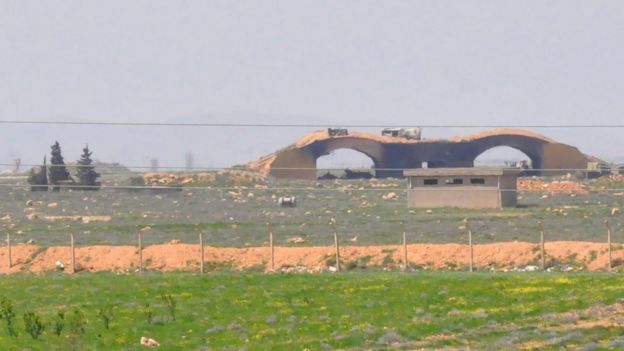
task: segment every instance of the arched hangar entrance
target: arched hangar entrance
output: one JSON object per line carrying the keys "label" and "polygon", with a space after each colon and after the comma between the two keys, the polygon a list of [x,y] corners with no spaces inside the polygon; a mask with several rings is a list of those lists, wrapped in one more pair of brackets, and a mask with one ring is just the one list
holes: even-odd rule
{"label": "arched hangar entrance", "polygon": [[340,148],[332,151],[328,154],[319,156],[316,160],[317,177],[320,179],[325,179],[346,178],[350,179],[361,178],[372,178],[374,175],[375,162],[371,157],[360,151],[348,148]]}
{"label": "arched hangar entrance", "polygon": [[492,148],[485,150],[474,159],[473,163],[475,167],[488,166],[521,168],[526,169],[533,169],[533,161],[530,156],[518,149],[507,146],[497,146]]}
{"label": "arched hangar entrance", "polygon": [[[472,142],[471,154],[469,155],[474,164],[481,160],[491,152],[496,153],[502,151],[503,156],[506,152],[511,157],[524,154],[530,161],[531,169],[539,171],[542,167],[542,156],[543,147],[546,142],[539,139],[518,135],[497,135],[479,139]],[[516,160],[508,160],[511,161],[518,161]]]}

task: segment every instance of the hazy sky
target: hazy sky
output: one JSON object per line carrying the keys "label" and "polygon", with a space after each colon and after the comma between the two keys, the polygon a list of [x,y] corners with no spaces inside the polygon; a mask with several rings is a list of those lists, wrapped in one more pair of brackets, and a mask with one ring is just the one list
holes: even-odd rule
{"label": "hazy sky", "polygon": [[[0,1],[0,119],[217,122],[365,123],[418,125],[427,124],[553,124],[624,123],[624,2],[618,1],[158,1]],[[182,165],[185,151],[193,150],[199,165],[227,165],[244,162],[285,145],[308,130],[115,128],[107,127],[55,128],[4,126],[0,134],[0,161],[6,162],[17,156],[34,163],[57,138],[70,158],[77,157],[81,146],[88,141],[99,158],[137,164],[158,155],[162,163]],[[624,156],[623,128],[593,130],[538,130],[545,134],[575,145],[583,151],[607,158]],[[471,130],[429,130],[423,136],[467,133]]]}

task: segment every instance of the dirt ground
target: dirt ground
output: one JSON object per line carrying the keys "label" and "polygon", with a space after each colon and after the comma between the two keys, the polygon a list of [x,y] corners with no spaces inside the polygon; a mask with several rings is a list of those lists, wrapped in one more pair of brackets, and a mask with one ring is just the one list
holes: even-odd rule
{"label": "dirt ground", "polygon": [[558,180],[549,182],[539,179],[518,179],[518,190],[525,191],[540,192],[550,194],[562,193],[575,194],[583,194],[581,195],[589,194],[581,182],[566,180]]}
{"label": "dirt ground", "polygon": [[[8,248],[0,247],[0,275],[22,272],[40,273],[59,269],[57,262],[63,265],[65,272],[71,272],[71,253],[69,247],[57,246],[42,249],[35,245],[20,245],[12,247],[12,267],[8,268]],[[502,271],[525,268],[530,265],[539,266],[540,253],[538,244],[524,242],[512,242],[474,245],[474,261],[477,269]],[[603,243],[566,241],[545,243],[547,264],[561,265],[593,271],[605,270],[608,264],[607,245]],[[135,272],[138,267],[138,249],[133,246],[99,246],[77,247],[75,251],[77,270],[125,272]],[[270,271],[270,251],[269,247],[228,248],[204,246],[206,271],[220,269]],[[149,246],[143,249],[143,261],[146,269],[166,272],[175,271],[198,271],[201,256],[198,245],[173,243]],[[409,264],[413,267],[418,266],[424,269],[464,269],[468,266],[469,246],[461,244],[411,244],[407,246]],[[332,246],[319,247],[275,247],[275,268],[280,271],[311,272],[327,271],[334,261],[335,251]],[[382,267],[386,269],[398,269],[402,261],[402,246],[389,245],[385,246],[346,246],[339,248],[344,268],[351,262],[359,262],[358,267]],[[624,260],[623,244],[614,244],[613,259],[617,264]]]}

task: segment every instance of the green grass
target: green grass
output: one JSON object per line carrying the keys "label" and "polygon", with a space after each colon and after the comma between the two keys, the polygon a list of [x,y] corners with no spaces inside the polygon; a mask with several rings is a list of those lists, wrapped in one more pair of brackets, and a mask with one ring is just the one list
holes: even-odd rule
{"label": "green grass", "polygon": [[[99,350],[136,350],[141,336],[151,337],[160,342],[163,350],[215,350],[246,349],[250,350],[397,349],[441,348],[516,349],[532,345],[544,349],[590,345],[618,349],[624,341],[619,328],[606,326],[581,327],[578,323],[603,318],[622,318],[623,309],[610,310],[603,316],[600,309],[613,308],[624,295],[624,277],[609,274],[503,274],[433,273],[404,274],[390,273],[294,275],[233,274],[219,273],[202,276],[186,274],[149,274],[142,275],[84,274],[75,275],[53,274],[40,276],[22,275],[1,277],[1,294],[13,302],[18,337],[8,336],[4,320],[0,320],[0,343],[2,350],[67,350],[76,349]],[[23,314],[30,311],[40,317],[46,328],[37,341],[25,332]],[[65,327],[60,336],[54,335],[52,324],[59,310],[65,312]],[[109,319],[109,329],[105,328],[105,319]],[[592,307],[591,313],[583,312]]]}
{"label": "green grass", "polygon": [[[222,189],[218,188],[202,189],[186,187],[181,191],[156,193],[151,191],[103,190],[95,192],[30,192],[22,188],[3,187],[0,192],[0,226],[13,228],[15,245],[33,240],[39,246],[67,245],[69,231],[74,232],[77,245],[107,244],[112,245],[131,245],[136,242],[136,227],[148,225],[153,229],[143,238],[146,245],[168,242],[174,239],[187,243],[197,243],[195,225],[199,224],[206,233],[206,243],[215,246],[235,247],[262,246],[267,240],[266,222],[272,222],[276,244],[282,246],[315,246],[330,245],[333,241],[328,222],[334,217],[341,238],[359,237],[352,245],[383,245],[400,244],[403,220],[411,243],[457,243],[466,241],[465,230],[460,229],[465,218],[470,220],[475,242],[482,243],[520,241],[538,242],[537,221],[544,220],[549,240],[570,240],[601,241],[605,239],[604,219],[609,219],[613,227],[613,241],[622,241],[622,227],[618,217],[610,216],[612,207],[624,207],[624,197],[615,192],[597,192],[573,197],[568,194],[559,194],[542,198],[541,193],[520,193],[519,207],[500,210],[477,210],[454,208],[435,209],[429,214],[426,209],[408,209],[405,203],[407,181],[398,179],[367,181],[359,180],[311,181],[268,179],[265,185],[270,189],[256,189],[251,186]],[[44,216],[78,216],[83,215],[107,215],[112,217],[111,222],[48,221]],[[297,208],[280,208],[276,202],[279,196],[294,195],[299,199]],[[28,219],[24,211],[28,200],[34,200],[34,206],[26,211],[35,211],[40,218]],[[398,193],[399,200],[384,201],[381,196],[391,191]],[[288,241],[294,237],[302,237],[306,241],[300,245]],[[123,180],[104,177],[103,181],[109,185]],[[595,181],[585,181],[587,187],[596,188]],[[238,201],[229,192],[242,194]],[[17,180],[4,179],[9,184]],[[58,203],[53,207],[47,207],[51,203]]]}

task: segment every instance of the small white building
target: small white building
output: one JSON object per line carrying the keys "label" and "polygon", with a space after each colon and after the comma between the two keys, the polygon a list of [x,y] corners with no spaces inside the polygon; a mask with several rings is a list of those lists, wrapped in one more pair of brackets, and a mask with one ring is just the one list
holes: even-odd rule
{"label": "small white building", "polygon": [[494,168],[477,167],[473,168],[427,168],[405,171],[404,175],[408,180],[408,207],[421,208],[452,207],[475,208],[492,208],[513,207],[517,206],[517,180],[520,170],[509,168]]}

